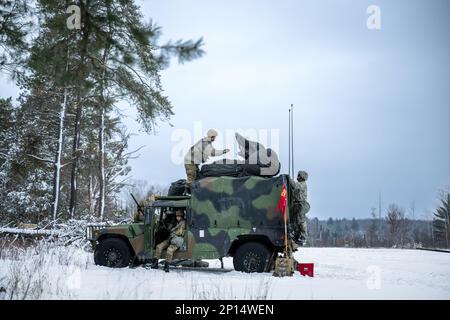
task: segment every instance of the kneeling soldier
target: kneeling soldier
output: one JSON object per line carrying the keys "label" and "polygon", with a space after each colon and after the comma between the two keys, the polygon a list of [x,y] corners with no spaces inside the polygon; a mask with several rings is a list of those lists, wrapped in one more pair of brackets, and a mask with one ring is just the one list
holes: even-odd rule
{"label": "kneeling soldier", "polygon": [[163,250],[167,248],[166,254],[166,258],[164,268],[164,272],[169,272],[169,263],[172,261],[174,252],[183,245],[186,226],[183,212],[180,210],[176,210],[176,218],[177,222],[175,226],[170,229],[170,238],[160,243],[156,247],[155,257],[151,266],[154,270],[158,268],[158,260],[161,256]]}

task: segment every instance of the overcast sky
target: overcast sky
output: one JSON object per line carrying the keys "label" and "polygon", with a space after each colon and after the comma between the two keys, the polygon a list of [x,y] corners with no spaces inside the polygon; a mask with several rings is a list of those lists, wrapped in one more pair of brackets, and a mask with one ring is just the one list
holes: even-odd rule
{"label": "overcast sky", "polygon": [[[371,208],[378,206],[378,192],[382,194],[382,210],[394,202],[407,209],[415,201],[415,218],[423,218],[427,209],[434,211],[438,189],[450,184],[450,61],[450,0],[399,0],[391,1],[340,0],[282,1],[240,0],[153,0],[140,2],[146,19],[152,19],[163,28],[163,41],[204,37],[206,56],[181,66],[174,61],[170,68],[162,73],[163,88],[173,104],[175,114],[169,123],[161,123],[155,135],[141,133],[131,110],[126,111],[129,117],[124,120],[131,131],[137,134],[130,142],[130,150],[144,145],[139,158],[131,161],[133,178],[156,184],[167,184],[185,176],[184,166],[173,162],[172,155],[179,142],[172,139],[179,132],[193,132],[197,120],[203,129],[216,128],[222,135],[218,137],[216,147],[232,147],[233,141],[224,137],[226,131],[233,132],[238,129],[272,130],[279,133],[279,153],[283,172],[287,172],[288,146],[288,108],[292,102],[295,106],[295,169],[305,169],[309,174],[310,216],[322,218],[369,217]],[[368,6],[374,4],[381,8],[381,30],[369,30],[366,25]],[[1,80],[0,90],[2,97],[13,93],[12,84]]]}

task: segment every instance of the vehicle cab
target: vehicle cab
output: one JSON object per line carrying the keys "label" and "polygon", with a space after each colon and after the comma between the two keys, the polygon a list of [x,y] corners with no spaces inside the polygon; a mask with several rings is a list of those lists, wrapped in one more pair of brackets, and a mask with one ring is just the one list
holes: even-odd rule
{"label": "vehicle cab", "polygon": [[[190,216],[189,197],[160,197],[145,209],[144,226],[144,252],[142,258],[144,260],[152,259],[157,245],[170,237],[170,228],[176,224],[175,214],[177,210],[181,210],[184,214],[183,218],[186,222],[185,240],[183,245],[175,252],[173,258],[176,259],[188,259],[192,258],[192,241],[189,241],[189,223],[188,223]],[[165,252],[163,252],[164,257]]]}

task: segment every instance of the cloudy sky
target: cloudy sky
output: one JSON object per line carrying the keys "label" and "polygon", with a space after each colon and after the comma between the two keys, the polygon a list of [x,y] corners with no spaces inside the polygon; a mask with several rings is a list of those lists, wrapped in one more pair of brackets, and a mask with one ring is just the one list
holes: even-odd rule
{"label": "cloudy sky", "polygon": [[[292,102],[295,107],[295,168],[309,171],[310,216],[322,218],[335,217],[369,217],[372,207],[378,206],[378,193],[382,195],[382,210],[394,202],[407,209],[415,202],[415,218],[423,218],[428,210],[433,211],[438,190],[450,184],[450,80],[450,2],[446,0],[399,0],[393,1],[367,0],[264,0],[152,0],[140,2],[146,19],[152,19],[163,28],[163,41],[204,37],[206,55],[201,59],[180,66],[175,62],[162,73],[162,83],[173,104],[175,114],[169,123],[161,123],[154,136],[140,132],[132,111],[124,108],[128,116],[124,121],[135,135],[130,143],[130,150],[144,145],[139,158],[131,162],[133,179],[142,179],[154,184],[164,184],[185,177],[184,167],[176,161],[182,135],[184,144],[195,136],[193,132],[215,128],[221,133],[215,146],[232,148],[234,141],[225,134],[239,130],[266,130],[279,135],[279,141],[273,141],[278,148],[283,171],[287,173],[288,151],[288,108]],[[381,11],[381,30],[369,30],[365,24],[369,16],[366,12],[368,5],[378,5]],[[2,80],[0,90],[2,96],[11,95],[13,85]]]}

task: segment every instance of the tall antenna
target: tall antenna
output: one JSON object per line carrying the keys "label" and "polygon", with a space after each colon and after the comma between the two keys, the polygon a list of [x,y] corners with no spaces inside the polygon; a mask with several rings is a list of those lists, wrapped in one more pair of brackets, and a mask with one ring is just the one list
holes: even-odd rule
{"label": "tall antenna", "polygon": [[289,107],[289,118],[288,122],[289,130],[289,139],[288,148],[289,150],[288,155],[289,153],[288,160],[288,164],[289,170],[288,168],[289,173],[289,177],[291,177],[291,110]]}
{"label": "tall antenna", "polygon": [[292,103],[291,105],[291,135],[292,133],[291,141],[292,147],[291,145],[292,159],[292,177],[293,179],[295,175],[294,164],[294,119],[294,108]]}

